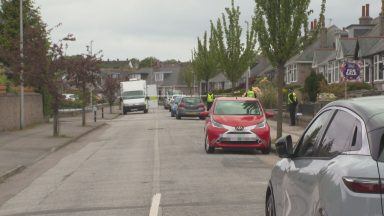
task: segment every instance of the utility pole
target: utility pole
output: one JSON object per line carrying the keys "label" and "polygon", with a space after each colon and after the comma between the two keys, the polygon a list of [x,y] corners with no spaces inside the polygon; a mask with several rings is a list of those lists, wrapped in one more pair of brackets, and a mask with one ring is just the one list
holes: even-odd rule
{"label": "utility pole", "polygon": [[250,71],[250,67],[248,67],[246,74],[246,90],[244,91],[248,91],[249,87],[249,83]]}
{"label": "utility pole", "polygon": [[24,68],[24,43],[23,24],[23,0],[20,0],[20,129],[23,129],[24,127],[24,82],[23,78]]}

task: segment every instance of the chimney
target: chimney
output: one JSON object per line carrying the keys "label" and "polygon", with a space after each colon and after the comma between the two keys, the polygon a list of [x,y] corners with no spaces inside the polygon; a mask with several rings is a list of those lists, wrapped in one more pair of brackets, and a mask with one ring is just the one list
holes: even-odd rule
{"label": "chimney", "polygon": [[326,31],[328,31],[326,27],[324,26],[322,26],[320,30],[320,48],[328,48],[327,43],[328,43],[327,34],[328,32]]}
{"label": "chimney", "polygon": [[317,25],[318,23],[316,18],[314,21],[314,29],[318,28],[317,27]]}
{"label": "chimney", "polygon": [[311,31],[314,30],[314,23],[315,22],[311,21],[311,30],[310,28]]}
{"label": "chimney", "polygon": [[362,6],[362,16],[359,20],[359,24],[362,25],[367,25],[371,24],[373,19],[371,18],[369,14],[370,8],[369,9],[370,5],[368,4],[364,5],[366,6]]}
{"label": "chimney", "polygon": [[382,2],[382,6],[380,15],[379,19],[380,29],[380,36],[384,36],[384,0]]}

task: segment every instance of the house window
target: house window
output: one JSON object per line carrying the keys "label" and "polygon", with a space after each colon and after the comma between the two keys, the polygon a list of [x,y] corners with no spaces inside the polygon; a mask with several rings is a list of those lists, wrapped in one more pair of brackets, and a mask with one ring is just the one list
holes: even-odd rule
{"label": "house window", "polygon": [[369,83],[370,83],[371,79],[370,74],[370,69],[369,65],[365,59],[364,61],[363,76],[364,82]]}
{"label": "house window", "polygon": [[297,64],[292,64],[294,65],[288,65],[286,69],[286,73],[285,78],[286,83],[289,84],[295,82],[297,82],[298,78],[297,76],[298,74],[297,72],[298,68]]}
{"label": "house window", "polygon": [[333,77],[334,77],[333,79],[334,83],[338,83],[339,81],[340,76],[340,72],[339,61],[334,61],[333,64]]}
{"label": "house window", "polygon": [[141,74],[130,74],[129,77],[129,79],[136,79],[140,80],[141,78]]}
{"label": "house window", "polygon": [[384,80],[383,67],[384,60],[384,56],[380,55],[375,55],[374,58],[374,81],[380,81]]}
{"label": "house window", "polygon": [[164,74],[162,73],[155,73],[155,81],[157,82],[165,80],[164,79]]}
{"label": "house window", "polygon": [[326,78],[328,83],[333,83],[333,75],[332,77],[333,71],[333,62],[328,62],[327,69],[327,74]]}
{"label": "house window", "polygon": [[324,76],[325,77],[326,77],[325,74],[325,68],[322,66],[319,67],[319,72],[318,73]]}

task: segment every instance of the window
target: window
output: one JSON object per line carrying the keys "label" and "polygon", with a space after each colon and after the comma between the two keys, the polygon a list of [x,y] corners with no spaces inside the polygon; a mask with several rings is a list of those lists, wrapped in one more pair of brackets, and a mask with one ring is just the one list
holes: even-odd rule
{"label": "window", "polygon": [[155,73],[155,80],[156,82],[161,81],[165,80],[164,79],[164,74],[162,73]]}
{"label": "window", "polygon": [[384,56],[380,55],[375,55],[374,58],[374,81],[380,81],[384,80],[383,68]]}
{"label": "window", "polygon": [[317,118],[310,126],[302,137],[298,145],[298,148],[296,152],[296,156],[301,157],[312,157],[317,156],[316,153],[317,146],[320,141],[322,135],[325,128],[329,121],[329,120],[334,112],[330,110],[324,112],[319,116]]}
{"label": "window", "polygon": [[364,61],[363,76],[364,82],[369,83],[370,83],[371,80],[370,75],[370,69],[369,65],[365,59]]}
{"label": "window", "polygon": [[131,79],[136,79],[140,80],[141,78],[141,74],[130,74],[129,77]]}
{"label": "window", "polygon": [[237,101],[218,101],[215,107],[214,113],[218,115],[261,115],[262,113],[259,105],[258,102]]}
{"label": "window", "polygon": [[320,66],[319,68],[319,72],[318,73],[324,76],[325,77],[326,77],[325,73],[325,69],[324,66]]}
{"label": "window", "polygon": [[338,83],[339,81],[340,76],[340,72],[339,61],[334,61],[333,64],[333,79],[334,83]]}
{"label": "window", "polygon": [[318,149],[318,155],[322,157],[331,157],[336,156],[341,153],[347,151],[352,151],[359,150],[362,145],[362,129],[360,121],[350,114],[344,111],[339,110],[336,114],[329,127]]}
{"label": "window", "polygon": [[286,69],[285,76],[285,80],[287,84],[294,83],[292,82],[297,82],[298,78],[297,75],[298,77],[298,71],[297,73],[298,68],[297,64],[292,64],[294,65],[288,65]]}
{"label": "window", "polygon": [[332,75],[333,71],[333,64],[332,62],[328,62],[327,69],[327,74],[326,78],[328,83],[333,83]]}

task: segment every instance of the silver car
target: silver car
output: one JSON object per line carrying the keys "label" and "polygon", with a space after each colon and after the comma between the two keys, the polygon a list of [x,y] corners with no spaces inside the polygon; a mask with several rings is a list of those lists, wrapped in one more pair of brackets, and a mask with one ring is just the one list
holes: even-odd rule
{"label": "silver car", "polygon": [[293,147],[291,136],[283,137],[276,142],[276,150],[282,159],[274,166],[266,195],[266,215],[303,216],[354,216],[383,215],[384,197],[384,182],[382,182],[384,174],[384,96],[378,96],[333,102],[322,109],[308,126],[298,143]]}

